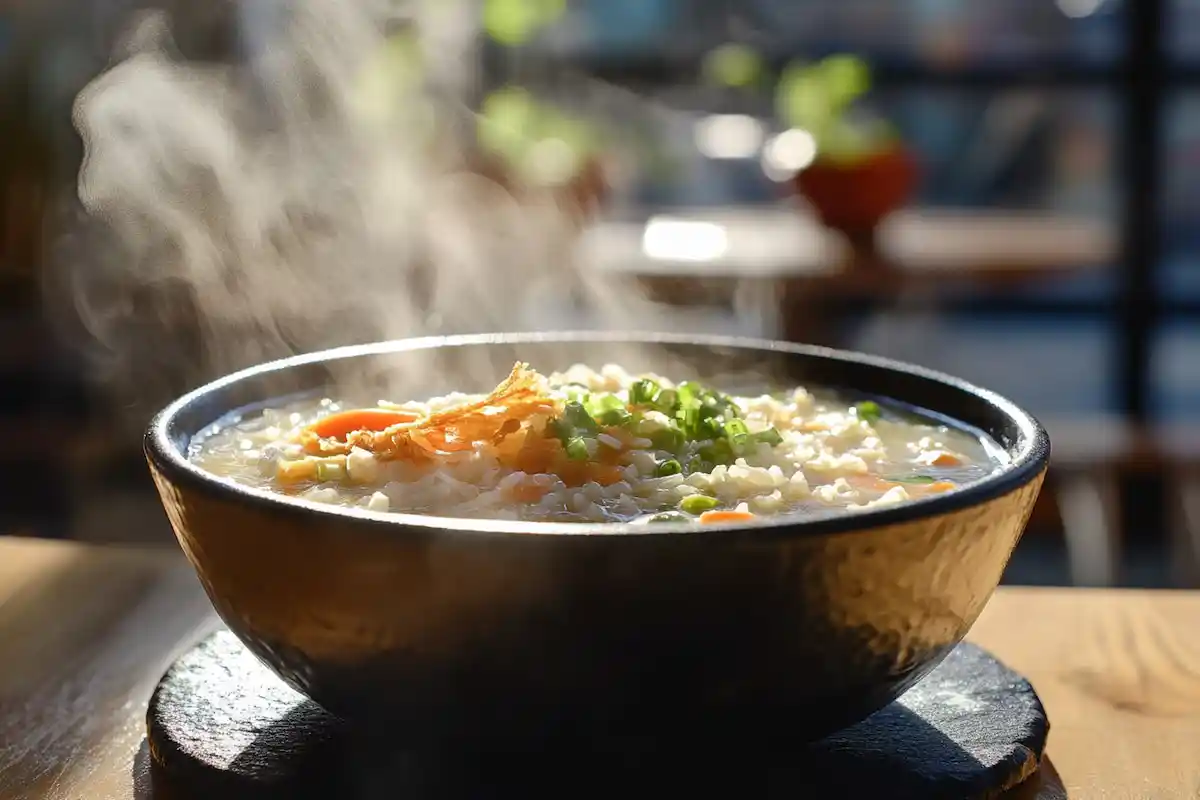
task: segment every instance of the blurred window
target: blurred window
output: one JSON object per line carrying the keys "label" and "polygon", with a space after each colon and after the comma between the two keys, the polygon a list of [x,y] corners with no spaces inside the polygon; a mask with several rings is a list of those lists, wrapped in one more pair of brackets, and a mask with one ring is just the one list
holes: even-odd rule
{"label": "blurred window", "polygon": [[[564,14],[516,52],[497,52],[497,63],[511,67],[495,80],[516,79],[619,129],[613,213],[626,217],[648,216],[660,207],[753,205],[777,203],[784,193],[765,168],[771,143],[785,129],[775,112],[769,77],[789,63],[850,51],[871,63],[874,87],[864,104],[893,123],[923,164],[919,204],[928,207],[1039,211],[1124,225],[1129,196],[1122,131],[1132,108],[1121,86],[1132,40],[1131,0],[597,0],[566,0]],[[957,293],[936,325],[903,310],[886,325],[858,319],[856,345],[945,367],[994,386],[1042,411],[1112,411],[1122,404],[1121,383],[1139,379],[1121,362],[1121,321],[1111,310],[1126,278],[1112,263],[1017,288]],[[756,53],[767,79],[734,89],[705,81],[706,59],[716,48],[733,43]],[[1200,182],[1174,175],[1182,193],[1193,192]],[[988,322],[979,317],[979,303],[987,307]],[[1200,0],[1191,13],[1200,20]]]}

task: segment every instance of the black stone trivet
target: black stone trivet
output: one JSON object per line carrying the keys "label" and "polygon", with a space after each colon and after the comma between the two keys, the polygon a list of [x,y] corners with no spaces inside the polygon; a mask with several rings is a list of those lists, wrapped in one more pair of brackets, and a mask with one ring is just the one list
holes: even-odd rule
{"label": "black stone trivet", "polygon": [[962,643],[939,667],[898,701],[855,726],[797,751],[785,764],[732,753],[718,765],[710,759],[665,763],[632,771],[606,764],[570,763],[555,755],[529,763],[466,761],[448,754],[435,758],[382,752],[355,740],[338,721],[291,689],[256,660],[229,631],[212,635],[178,660],[160,682],[148,709],[148,733],[156,795],[175,797],[264,798],[460,798],[621,796],[705,794],[742,798],[993,798],[1024,780],[1038,767],[1050,724],[1031,684],[976,646]]}

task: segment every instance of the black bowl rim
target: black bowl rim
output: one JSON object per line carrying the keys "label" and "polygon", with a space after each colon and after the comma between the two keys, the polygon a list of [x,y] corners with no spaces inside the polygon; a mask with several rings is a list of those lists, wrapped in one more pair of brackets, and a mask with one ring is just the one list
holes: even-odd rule
{"label": "black bowl rim", "polygon": [[[168,405],[153,418],[144,437],[145,456],[171,482],[285,516],[332,518],[385,531],[398,529],[438,533],[572,537],[583,539],[608,535],[664,537],[679,536],[718,538],[725,536],[821,536],[867,531],[963,510],[1003,496],[1037,479],[1049,464],[1050,444],[1046,431],[1035,417],[999,394],[944,373],[892,359],[831,348],[740,336],[631,332],[575,331],[528,333],[496,333],[410,338],[334,348],[275,360],[237,371],[190,391]],[[189,461],[173,444],[171,435],[181,412],[205,396],[236,383],[273,372],[321,362],[427,349],[498,344],[550,344],[574,342],[589,343],[694,345],[793,354],[870,366],[931,380],[973,395],[996,408],[1018,426],[1017,452],[1002,469],[974,483],[949,493],[851,513],[838,510],[800,518],[788,514],[751,521],[698,527],[691,523],[647,525],[616,523],[532,522],[418,515],[399,512],[372,512],[363,509],[328,505],[258,489],[207,472]]]}

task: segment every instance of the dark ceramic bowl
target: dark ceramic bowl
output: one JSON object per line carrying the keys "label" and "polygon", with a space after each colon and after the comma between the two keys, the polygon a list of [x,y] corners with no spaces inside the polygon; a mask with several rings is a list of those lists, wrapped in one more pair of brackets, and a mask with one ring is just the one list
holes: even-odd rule
{"label": "dark ceramic bowl", "polygon": [[[385,730],[399,743],[525,748],[568,742],[627,748],[658,740],[718,746],[733,740],[766,744],[811,740],[870,715],[924,676],[963,638],[994,590],[1032,509],[1050,456],[1047,436],[1035,419],[1002,397],[947,376],[877,358],[783,343],[722,338],[588,333],[437,338],[354,347],[289,359],[243,371],[192,392],[162,411],[148,431],[145,446],[152,472],[179,540],[220,616],[257,656],[302,693],[364,730]],[[303,390],[320,391],[337,370],[367,379],[407,376],[401,397],[490,389],[520,358],[547,372],[581,361],[700,378],[736,374],[782,386],[817,385],[894,399],[985,430],[1005,449],[1012,462],[991,477],[951,493],[883,509],[704,528],[500,522],[370,513],[322,506],[236,485],[189,464],[185,453],[192,436],[231,411]]]}

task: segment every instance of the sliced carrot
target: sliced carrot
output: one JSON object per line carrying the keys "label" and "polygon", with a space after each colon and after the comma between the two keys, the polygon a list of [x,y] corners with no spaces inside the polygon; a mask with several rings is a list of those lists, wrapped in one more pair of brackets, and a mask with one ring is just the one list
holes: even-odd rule
{"label": "sliced carrot", "polygon": [[847,475],[847,481],[853,486],[857,488],[872,491],[885,492],[901,484],[871,474]]}
{"label": "sliced carrot", "polygon": [[700,515],[699,520],[700,524],[715,524],[733,522],[742,522],[754,520],[755,515],[750,512],[731,510],[712,510],[704,512]]}
{"label": "sliced carrot", "polygon": [[616,449],[606,446],[599,447],[595,458],[601,463],[608,465],[624,465],[630,463],[631,455],[627,445],[622,445],[621,449]]}
{"label": "sliced carrot", "polygon": [[931,461],[929,465],[945,467],[961,465],[961,460],[956,456],[950,453],[945,452],[941,452]]}
{"label": "sliced carrot", "polygon": [[941,493],[953,490],[958,487],[955,483],[948,481],[938,481],[919,487],[926,493]]}
{"label": "sliced carrot", "polygon": [[622,480],[624,476],[622,468],[616,465],[595,463],[590,465],[587,471],[588,479],[597,483],[603,486],[608,486],[616,483]]}
{"label": "sliced carrot", "polygon": [[529,435],[528,430],[519,428],[516,431],[501,438],[492,440],[491,447],[498,461],[503,464],[512,464],[525,448]]}
{"label": "sliced carrot", "polygon": [[618,465],[593,462],[564,460],[551,466],[550,471],[557,475],[567,486],[578,487],[590,482],[594,482],[604,486],[612,485],[622,480],[624,476],[623,469]]}
{"label": "sliced carrot", "polygon": [[551,472],[559,477],[567,487],[579,487],[588,481],[588,466],[585,462],[573,461],[556,461],[550,468]]}
{"label": "sliced carrot", "polygon": [[421,416],[414,412],[380,408],[361,408],[335,413],[320,419],[306,427],[305,430],[323,438],[343,439],[349,434],[356,431],[380,431],[395,425],[415,422]]}
{"label": "sliced carrot", "polygon": [[520,450],[510,456],[506,454],[501,458],[501,462],[529,474],[536,474],[550,472],[555,461],[563,453],[561,444],[555,439],[527,436]]}

